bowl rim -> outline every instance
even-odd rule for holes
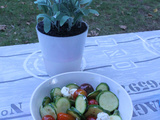
[[[85,74],[89,74],[99,76],[103,78],[103,77],[108,79],[112,81],[113,83],[118,85],[119,86],[124,90],[125,94],[127,94],[128,98],[129,98],[129,102],[131,106],[131,112],[127,114],[130,114],[130,119],[129,120],[133,119],[132,118],[133,112],[133,104],[130,96],[127,92],[119,83],[108,77],[97,73],[82,71],[74,71],[72,72],[68,72],[62,73],[52,76],[49,78],[40,83],[36,88],[32,94],[30,100],[29,105],[30,103],[30,112],[33,119],[35,119],[33,115],[32,105],[32,101],[34,96],[36,92],[39,88],[41,86],[48,81],[54,78],[68,74],[82,74],[80,73]]]

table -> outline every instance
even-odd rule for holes
[[[160,120],[160,107],[159,103],[160,97],[160,30],[151,31],[132,33],[110,35],[93,37],[88,37],[86,43],[83,58],[82,70],[92,72],[104,75],[114,80],[123,86],[130,96],[133,102],[134,108],[133,116],[132,120]],[[49,77],[45,71],[41,52],[38,43],[33,43],[35,44],[30,44],[10,46],[0,47],[0,120],[32,120],[29,108],[29,104],[32,93],[39,84]]]

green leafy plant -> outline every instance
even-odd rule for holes
[[[51,27],[51,26],[56,27],[60,32],[60,26],[61,28],[64,24],[68,24],[67,32],[68,30],[69,32],[74,25],[79,25],[80,28],[82,22],[82,18],[83,16],[87,16],[90,13],[99,15],[97,14],[99,14],[96,10],[90,9],[87,7],[91,4],[92,0],[38,0],[34,2],[34,3],[38,5],[39,10],[42,10],[43,12],[43,13],[38,15],[37,18],[37,23],[39,19],[39,18],[43,18],[44,28],[45,33],[47,33],[50,31]]]

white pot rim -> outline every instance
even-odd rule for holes
[[[70,36],[63,36],[65,37],[61,36],[62,37],[55,36],[47,35],[41,32],[37,29],[38,23],[36,26],[36,31],[37,31],[42,34],[48,36],[58,38],[62,38],[67,37],[67,38],[75,36],[78,36],[86,32],[87,30],[88,32],[89,26],[86,22],[82,21],[83,24],[84,22],[87,28],[86,30],[79,34]]]

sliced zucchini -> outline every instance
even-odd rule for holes
[[[62,96],[61,89],[57,87],[52,89],[51,88],[50,95],[51,99],[54,100],[52,99],[56,96]]]
[[[76,120],[85,120],[85,116],[84,118],[83,114],[80,113],[76,108],[72,107],[68,109],[67,110],[67,114],[69,114],[76,118]]]
[[[110,120],[122,120],[122,118],[118,115],[111,115],[110,118]]]
[[[97,90],[95,91],[94,91],[88,94],[87,97],[89,99],[95,99],[97,95],[101,92],[101,90]]]
[[[43,107],[49,103],[51,102],[51,101],[50,97],[46,96],[47,97],[44,97],[42,104]]]
[[[110,91],[106,90],[102,91],[97,97],[96,100],[98,100],[99,105],[105,110],[109,111],[110,112],[111,112],[116,109],[117,109],[119,105],[119,101],[116,95]]]
[[[69,114],[76,118],[76,120],[81,120],[81,119],[80,115],[76,112],[70,109],[67,109],[67,114]]]
[[[64,113],[66,113],[67,109],[69,109],[71,106],[69,99],[65,97],[62,97],[58,99],[55,104],[57,108],[57,114],[61,112]]]
[[[45,106],[44,107],[40,106],[40,113],[41,117],[45,116],[46,115],[50,115],[54,117],[56,120],[57,116],[56,111],[53,106],[49,103],[50,104],[48,104]]]
[[[44,117],[42,116],[44,113],[42,115],[43,110],[43,106],[41,105],[39,108],[39,112],[41,117]]]
[[[74,83],[71,83],[66,86],[67,87],[71,90],[72,89],[78,89],[80,87],[78,85]]]
[[[92,116],[97,117],[97,114],[101,112],[105,112],[102,107],[101,107],[98,105],[89,105],[88,108],[87,112],[85,113],[85,117]]]
[[[56,103],[56,101],[60,98],[62,97],[60,96],[54,96],[53,98],[53,102]]]
[[[50,104],[53,106],[56,111],[57,114],[57,108],[55,104],[56,103],[51,102]]]
[[[71,104],[71,106],[75,106],[75,100],[71,99],[69,99],[69,100]]]
[[[100,94],[102,91],[96,96],[96,101],[98,101]]]
[[[107,83],[100,83],[96,88],[96,90],[103,90],[101,91],[108,90],[109,92],[109,87]]]
[[[78,97],[76,99],[75,104],[75,108],[82,114],[86,111],[87,105],[88,104],[87,99],[84,95],[78,95]]]
[[[117,110],[114,110],[113,115],[120,115],[120,114],[119,110],[115,109]]]

